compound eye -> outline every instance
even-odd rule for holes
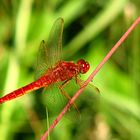
[[[77,61],[77,63],[79,67],[80,73],[84,74],[85,73],[89,70],[90,66],[89,63],[82,59],[81,59]]]

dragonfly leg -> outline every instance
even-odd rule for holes
[[[77,77],[79,76],[75,76],[75,80],[77,84],[81,87],[82,85],[82,80]]]
[[[71,97],[65,92],[63,88],[68,84],[70,80],[67,80],[59,87],[62,94],[69,100],[71,100]],[[79,113],[80,113],[78,108],[76,104],[74,103],[73,102],[74,107],[78,112]]]
[[[84,82],[84,81],[78,78],[78,76],[75,76],[76,83],[81,87]],[[93,85],[94,84],[90,82],[89,84],[91,88],[92,86],[98,94],[99,92],[100,94],[100,91],[97,87]]]

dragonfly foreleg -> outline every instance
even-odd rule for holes
[[[80,80],[76,74],[75,79],[76,83],[81,87],[83,82],[81,79]]]
[[[84,82],[84,81],[78,78],[78,76],[75,76],[75,80],[77,84],[81,87]],[[95,93],[100,93],[100,92],[99,88],[93,85],[94,84],[90,82],[89,85],[91,88],[95,88],[93,89],[97,92]]]

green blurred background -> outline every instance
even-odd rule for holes
[[[75,61],[80,58],[83,58],[89,61],[91,65],[90,71],[85,75],[80,77],[85,80],[88,76],[116,42],[138,16],[140,16],[140,12],[139,8],[140,4],[139,0],[66,0],[0,0],[0,83],[0,96],[12,91],[29,83],[34,80],[35,66],[36,58],[40,42],[47,39],[49,32],[54,21],[59,17],[63,17],[65,21],[63,39],[63,58],[66,60],[71,60]],[[50,135],[50,140],[139,140],[140,138],[140,82],[139,78],[140,76],[140,26],[138,26],[131,34],[128,38],[100,71],[96,76],[92,82],[100,89],[100,95],[93,92],[91,88],[86,89],[79,98],[78,103],[78,107],[82,117],[72,122],[71,119],[64,118],[53,131]],[[45,95],[41,94],[41,90],[40,90],[24,96],[1,105],[0,106],[0,140],[30,140],[39,139],[43,133],[47,130],[47,113],[44,99]],[[68,92],[73,94],[77,91],[71,86]]]

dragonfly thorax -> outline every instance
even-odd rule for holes
[[[81,73],[83,74],[87,72],[88,71],[90,67],[89,63],[82,59],[80,59],[76,64],[72,61],[68,62],[64,61],[59,61],[61,62],[57,63],[56,68],[55,66],[52,70],[51,76],[54,82],[55,81],[63,81],[71,79]]]
[[[72,62],[60,61],[61,62],[57,63],[56,67],[53,68],[52,73],[53,74],[51,74],[53,79],[56,81],[63,81],[71,79],[76,76],[76,75],[80,73],[79,70],[78,65],[71,61]]]

